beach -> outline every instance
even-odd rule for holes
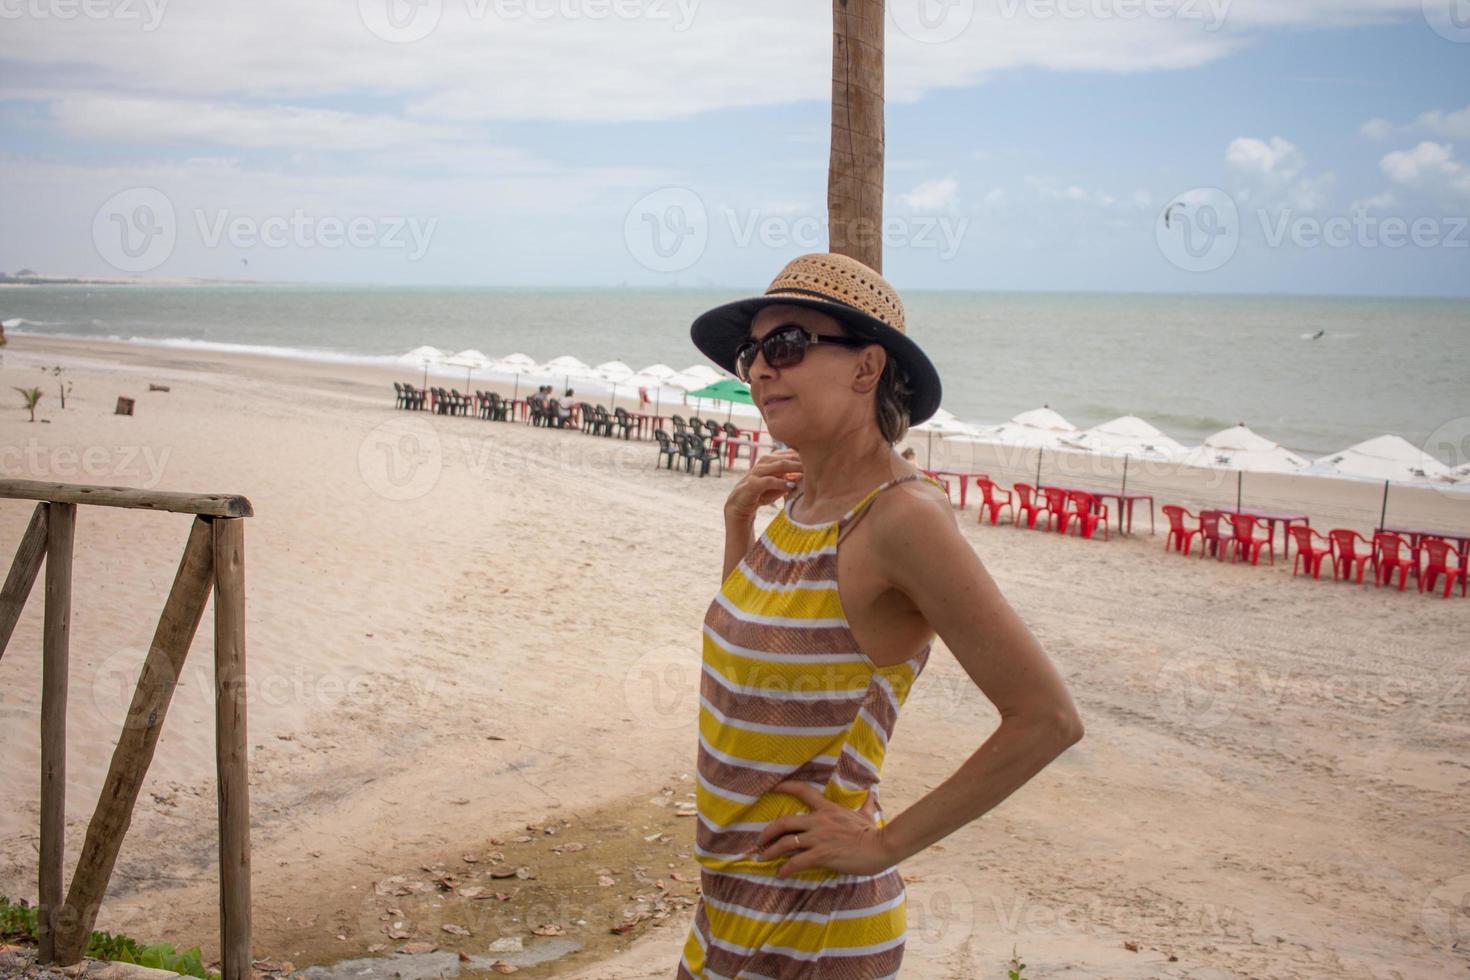
[[[418,372],[220,351],[17,335],[0,352],[0,475],[24,479],[247,495],[255,508],[245,532],[255,956],[299,968],[394,952],[412,941],[483,957],[498,938],[551,952],[525,976],[671,977],[691,919],[699,872],[680,802],[693,800],[701,618],[721,579],[723,503],[744,463],[717,479],[655,469],[656,443],[395,410],[391,381],[420,381]],[[909,884],[905,977],[1002,976],[1014,949],[1034,977],[1437,977],[1463,974],[1470,961],[1470,847],[1464,815],[1470,776],[1465,600],[1292,577],[1290,560],[1249,568],[1163,552],[1165,521],[1104,542],[977,524],[974,492],[959,526],[1069,683],[1087,736],[996,809],[900,866]],[[67,751],[67,873],[76,859],[135,680],[190,526],[184,516],[82,507],[77,521]],[[218,951],[210,611],[205,611],[96,927]],[[0,895],[35,900],[42,590],[38,582],[0,665]],[[890,817],[949,776],[997,724],[994,709],[938,638],[888,751],[882,794]],[[1430,490],[1394,504],[1397,521],[1445,522],[1467,505]],[[1301,483],[1303,510],[1374,515],[1372,489],[1360,507]],[[33,505],[1,501],[0,548],[12,555]],[[12,386],[44,388],[34,425]],[[118,396],[136,399],[132,417],[112,414]],[[56,383],[72,384],[61,410]]]

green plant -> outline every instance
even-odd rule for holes
[[[204,980],[217,980],[218,975],[204,969],[200,947],[195,946],[179,952],[172,943],[155,943],[146,946],[123,934],[92,931],[84,954],[90,958],[126,963],[164,970]],[[17,941],[32,944],[38,943],[38,911],[23,900],[18,904],[13,904],[6,898],[0,895],[0,940]]]
[[[1014,945],[1011,959],[1008,965],[1009,968],[1007,976],[1008,980],[1025,980],[1022,975],[1026,965],[1020,961]]]
[[[30,421],[35,422],[35,408],[37,403],[42,396],[41,388],[25,388],[15,387],[14,389],[22,394],[25,399],[27,407],[30,413]]]

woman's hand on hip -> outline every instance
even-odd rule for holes
[[[894,864],[884,844],[882,828],[876,825],[875,817],[878,811],[876,797],[871,790],[860,808],[853,810],[831,800],[808,784],[797,781],[785,781],[774,787],[774,791],[796,796],[811,809],[808,813],[787,815],[769,822],[759,835],[757,848],[751,853],[763,861],[789,854],[776,876],[786,878],[809,868],[820,867],[847,874],[870,875],[885,871]]]

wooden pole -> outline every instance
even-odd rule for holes
[[[1126,453],[1123,458],[1123,469],[1120,495],[1126,495],[1128,464],[1129,457]]]
[[[71,503],[49,503],[47,517],[41,725],[40,845],[38,873],[38,915],[39,963],[52,963],[55,958],[55,931],[63,900],[63,863],[65,836],[65,806],[66,718],[72,562],[77,504]]]
[[[41,566],[46,551],[47,529],[47,503],[38,503],[27,528],[23,535],[0,595],[0,657],[2,657]]]
[[[0,499],[24,499],[54,503],[84,504],[223,517],[251,517],[254,511],[248,499],[240,495],[202,494],[146,490],[124,487],[84,485],[0,478]]]
[[[221,961],[223,980],[250,980],[252,973],[251,948],[251,908],[245,612],[244,579],[244,527],[242,519],[214,519],[213,538],[217,775],[219,822]]]
[[[68,914],[56,931],[55,954],[60,965],[71,966],[81,959],[108,885],[121,844],[129,828],[135,803],[150,765],[171,698],[209,596],[213,577],[213,546],[210,520],[196,517],[141,672],[133,698],[103,786],[67,896]]]
[[[1385,479],[1384,485],[1384,489],[1381,508],[1380,521],[1378,531],[1383,531],[1386,521],[1386,509],[1388,500],[1390,481]]]
[[[1237,488],[1237,506],[1236,511],[1239,512],[1242,506],[1243,492],[1243,471],[1238,471]]]
[[[885,0],[833,0],[833,69],[828,197],[830,250],[857,259],[881,274],[884,167],[884,58]]]

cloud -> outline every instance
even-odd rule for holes
[[[898,197],[900,203],[913,211],[928,214],[954,211],[957,199],[958,181],[953,176],[925,181],[911,191]]]
[[[1234,140],[1227,149],[1226,164],[1243,175],[1267,182],[1284,183],[1293,179],[1305,168],[1305,159],[1295,145],[1279,137],[1274,137],[1267,143],[1255,138],[1244,137]]]
[[[404,117],[426,121],[543,120],[605,122],[676,119],[724,108],[783,105],[827,98],[830,85],[831,10],[824,5],[758,0],[726,5],[690,0],[629,0],[614,4],[575,0],[445,0],[417,8],[435,14],[430,31],[413,43],[392,43],[372,31],[370,13],[391,0],[306,4],[288,0],[255,0],[244,5],[169,4],[154,31],[124,17],[8,18],[0,35],[1,99],[40,86],[59,98],[85,91],[230,102],[253,98],[281,105],[357,94],[390,102]],[[891,25],[888,31],[888,101],[909,103],[937,90],[976,85],[999,72],[1032,69],[1126,73],[1179,70],[1220,61],[1272,32],[1392,23],[1422,16],[1416,0],[1233,0],[1218,24],[1192,14],[1217,4],[1178,0],[1157,17],[1074,17],[1044,5],[948,5],[950,16],[974,15],[958,36],[944,43],[926,43]]]
[[[1452,139],[1470,140],[1470,105],[1456,112],[1446,113],[1439,110],[1428,111],[1420,115],[1416,121],[1418,125],[1438,135]]]
[[[1227,146],[1225,164],[1236,176],[1236,197],[1242,202],[1265,208],[1286,208],[1309,211],[1324,210],[1328,204],[1328,193],[1337,180],[1333,173],[1326,172],[1313,176],[1306,176],[1307,158],[1296,145],[1282,137],[1272,137],[1268,142],[1252,137],[1240,137]]]
[[[1391,152],[1381,159],[1380,168],[1395,188],[1428,198],[1437,202],[1463,206],[1470,203],[1470,168],[1456,159],[1453,146],[1426,141],[1409,150]]]
[[[1363,123],[1360,129],[1360,135],[1377,142],[1381,142],[1393,135],[1395,128],[1391,122],[1382,118],[1376,117]]]
[[[288,105],[248,106],[228,103],[140,97],[79,96],[60,99],[52,105],[52,118],[63,133],[72,138],[112,143],[153,144],[183,143],[259,148],[300,148],[349,151],[371,150],[436,141],[456,141],[470,135],[467,131],[444,125],[429,126],[386,115],[366,115]]]

